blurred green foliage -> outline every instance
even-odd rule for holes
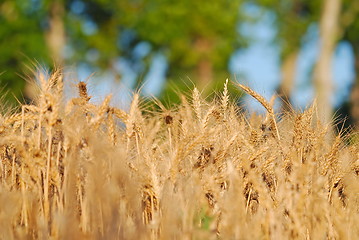
[[[208,56],[215,66],[226,69],[229,57],[234,51],[241,46],[241,41],[240,36],[236,30],[240,19],[240,10],[239,8],[241,1],[208,1],[200,0],[196,1],[188,0],[179,1],[157,0],[140,0],[138,1],[118,1],[118,8],[128,10],[122,12],[120,20],[123,24],[125,28],[133,29],[141,40],[148,41],[155,50],[161,50],[165,52],[169,60],[170,64],[175,64],[175,68],[180,69],[189,69],[195,67],[199,60],[202,54],[208,54]],[[208,42],[208,51],[196,48],[196,41],[204,40]]]
[[[33,68],[35,62],[51,68],[53,61],[46,35],[50,28],[51,8],[54,2],[61,4],[64,10],[62,18],[67,41],[64,47],[64,57],[65,65],[72,65],[78,63],[85,63],[93,67],[94,71],[111,71],[120,75],[116,65],[119,58],[126,60],[138,75],[136,86],[140,85],[148,72],[154,56],[159,53],[165,55],[168,62],[167,79],[163,99],[176,102],[180,100],[176,91],[185,91],[193,87],[192,82],[197,82],[200,62],[207,62],[207,70],[212,72],[214,81],[207,83],[206,88],[211,90],[217,86],[222,86],[225,79],[229,77],[228,64],[233,52],[251,43],[240,31],[239,25],[248,21],[261,20],[260,16],[256,19],[246,13],[243,6],[250,4],[258,6],[265,12],[271,12],[275,17],[273,28],[277,29],[276,42],[280,47],[282,58],[299,49],[303,43],[303,37],[311,25],[318,23],[323,0],[296,0],[292,1],[258,0],[223,0],[219,1],[189,0],[172,1],[166,0],[2,0],[0,4],[0,86],[6,86],[18,98],[22,98],[20,93],[26,83],[19,75],[31,74],[28,67]],[[342,34],[340,38],[352,43],[356,59],[359,54],[359,22],[357,18],[359,10],[359,1],[343,0],[342,23]],[[144,43],[149,47],[148,52],[142,56],[138,56],[137,47]]]
[[[26,67],[37,61],[41,64],[51,68],[52,63],[51,54],[45,34],[49,31],[51,16],[51,7],[54,2],[61,4],[65,10],[65,15],[61,16],[66,30],[66,50],[64,54],[65,64],[69,64],[83,62],[95,67],[96,70],[116,70],[114,65],[118,58],[122,57],[134,65],[139,60],[144,67],[138,70],[138,85],[140,84],[148,70],[154,53],[164,54],[167,58],[169,66],[167,77],[172,82],[187,77],[195,80],[195,70],[198,66],[199,60],[204,59],[211,64],[208,70],[214,72],[214,78],[223,82],[228,75],[228,62],[231,55],[235,50],[244,45],[245,41],[238,33],[238,23],[241,19],[240,12],[241,0],[231,1],[217,1],[213,2],[184,0],[175,2],[163,0],[140,0],[136,1],[124,0],[111,1],[107,0],[90,0],[86,1],[74,0],[15,0],[5,0],[0,5],[0,37],[1,45],[0,52],[3,56],[0,61],[3,73],[0,77],[2,86],[6,84],[17,97],[24,85],[24,80],[15,75],[26,73]],[[150,52],[140,60],[135,55],[133,50],[138,44],[145,42],[150,44]]]
[[[16,97],[20,97],[21,91],[26,83],[19,75],[28,73],[28,67],[32,65],[35,58],[41,63],[49,63],[50,57],[45,42],[43,34],[43,29],[41,26],[42,18],[41,14],[33,14],[39,10],[28,1],[22,0],[3,0],[0,4],[0,68],[0,86],[9,89]],[[11,99],[15,101],[9,93],[5,98],[7,100]]]

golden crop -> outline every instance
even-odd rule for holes
[[[270,103],[249,88],[239,85],[243,90],[257,99],[269,113],[264,117],[253,115],[249,117],[230,101],[227,91],[227,82],[218,98],[210,102],[203,100],[195,88],[191,98],[182,97],[182,104],[172,109],[166,109],[158,102],[161,111],[154,112],[144,108],[138,94],[134,94],[129,112],[110,106],[111,95],[98,105],[91,103],[85,82],[78,83],[78,97],[64,102],[61,72],[56,72],[47,80],[40,77],[40,94],[33,105],[23,105],[20,113],[0,115],[0,239],[231,239],[359,239],[359,149],[356,143],[346,144],[341,135],[332,136],[316,117],[316,107],[312,106],[302,113],[290,113],[278,119]]]

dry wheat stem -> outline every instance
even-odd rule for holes
[[[278,129],[274,112],[273,108],[269,102],[263,97],[250,88],[239,83],[235,83],[248,94],[250,95],[258,101],[267,111],[271,118],[271,124],[272,124],[278,140],[280,140],[279,130]]]

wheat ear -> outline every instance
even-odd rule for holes
[[[250,95],[258,101],[267,111],[271,119],[272,124],[276,133],[277,139],[280,140],[280,137],[275,117],[274,110],[272,106],[266,99],[256,92],[254,91],[250,88],[239,83],[236,83],[236,86],[237,85],[248,94]]]

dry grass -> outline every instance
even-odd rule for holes
[[[0,116],[0,239],[219,239],[359,239],[358,179],[359,169],[359,149],[357,144],[345,145],[340,135],[331,141],[327,140],[327,128],[313,117],[316,110],[314,106],[302,113],[290,113],[278,121],[270,103],[247,87],[239,85],[259,101],[268,111],[268,117],[264,118],[257,116],[245,117],[228,97],[227,82],[220,97],[212,102],[205,102],[196,88],[191,99],[182,98],[182,104],[173,109],[166,109],[160,104],[161,112],[144,114],[139,96],[134,95],[130,110],[126,112],[110,105],[111,95],[98,105],[91,103],[86,84],[81,81],[78,85],[78,97],[67,102],[63,100],[61,73],[55,73],[49,80],[41,78],[39,97],[34,105],[23,105],[21,113]]]

